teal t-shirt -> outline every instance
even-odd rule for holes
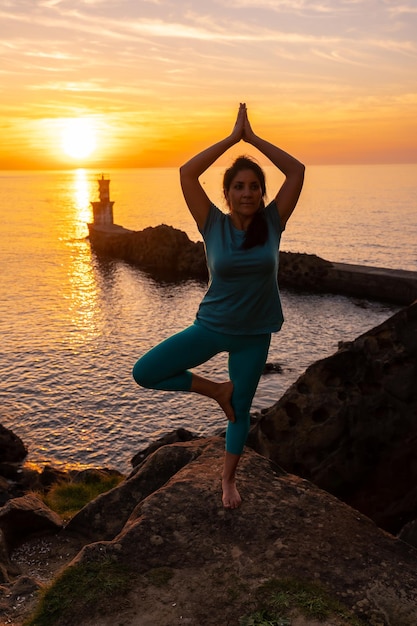
[[[282,230],[275,200],[265,208],[265,215],[268,227],[268,238],[265,244],[248,249],[242,249],[245,233],[234,226],[229,216],[218,209],[215,205],[211,205],[208,217],[201,232],[204,241],[209,275],[209,283],[207,291],[199,307],[196,317],[196,323],[218,332],[232,334],[258,334],[275,332],[281,329],[283,317],[278,285],[279,246]]]

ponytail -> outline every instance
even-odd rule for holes
[[[242,245],[242,249],[249,249],[258,245],[264,245],[267,240],[268,236],[268,229],[266,219],[265,217],[264,204],[262,200],[262,205],[256,213],[253,218],[246,232],[245,240]]]

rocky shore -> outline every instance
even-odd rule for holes
[[[116,225],[102,226],[89,223],[89,236],[91,247],[98,255],[121,259],[135,265],[148,272],[157,279],[172,280],[198,279],[206,281],[208,276],[203,243],[191,241],[185,232],[166,225],[145,228],[141,231],[132,231]],[[280,252],[279,285],[299,290],[323,293],[335,293],[357,297],[386,301],[407,306],[417,298],[417,272],[379,268],[330,262],[313,255],[300,253]]]
[[[265,590],[286,580],[318,585],[347,609],[343,614],[339,609],[322,621],[308,620],[294,607],[286,623],[295,626],[358,624],[374,626],[415,626],[417,619],[417,467],[415,460],[417,437],[417,301],[348,344],[341,344],[336,353],[310,366],[272,407],[253,417],[253,425],[238,476],[243,502],[241,509],[225,511],[220,502],[220,477],[224,443],[221,434],[204,439],[182,430],[171,433],[147,449],[135,451],[131,472],[118,486],[92,500],[66,523],[45,505],[41,497],[57,481],[88,479],[90,471],[71,476],[47,466],[40,474],[25,467],[26,447],[10,430],[0,427],[0,577],[0,623],[20,626],[36,605],[39,592],[50,584],[51,593],[65,580],[66,605],[55,608],[53,621],[27,620],[26,625],[133,626],[188,624],[195,626],[241,626],[243,617],[253,615],[265,604]],[[121,571],[128,572],[129,584],[107,593],[99,574],[106,571],[116,580]],[[80,600],[79,585],[87,573],[92,594]]]

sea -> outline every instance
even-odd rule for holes
[[[193,242],[202,239],[182,199],[177,168],[155,169],[36,171],[0,171],[1,196],[0,299],[0,422],[20,436],[28,448],[28,464],[41,469],[47,464],[62,468],[110,467],[125,473],[131,469],[131,457],[170,430],[183,427],[203,436],[223,429],[226,420],[213,401],[193,394],[141,390],[134,382],[130,371],[137,358],[159,341],[191,324],[207,285],[200,281],[159,282],[138,268],[120,260],[98,258],[89,245],[87,224],[92,220],[91,200],[98,200],[98,177],[109,177],[115,222],[134,231],[164,223],[185,231]],[[305,186],[298,205],[283,236],[281,250],[310,253],[332,261],[417,271],[417,165],[319,165],[307,167]],[[279,365],[281,371],[263,375],[251,409],[256,413],[273,405],[309,365],[336,352],[339,342],[352,340],[382,322],[399,310],[397,305],[337,295],[302,293],[281,289],[285,321],[281,331],[273,335],[268,361]],[[210,198],[225,211],[221,188],[222,168],[214,167],[201,179]],[[227,378],[227,355],[221,354],[196,371],[220,381]],[[266,167],[269,198],[273,197],[282,181],[274,169]]]

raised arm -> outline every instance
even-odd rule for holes
[[[243,140],[249,143],[255,147],[271,161],[285,176],[285,180],[281,187],[277,193],[275,198],[282,226],[284,227],[296,206],[300,194],[303,186],[305,166],[299,161],[283,150],[256,135],[252,129],[247,116],[247,112],[245,107],[244,116],[244,125]]]
[[[199,181],[199,177],[225,152],[232,146],[237,143],[243,138],[244,124],[246,116],[246,108],[244,104],[240,104],[238,113],[235,125],[230,135],[199,153],[193,157],[180,168],[180,178],[183,194],[188,207],[199,228],[202,229],[206,221],[210,206],[210,201],[207,195]]]

